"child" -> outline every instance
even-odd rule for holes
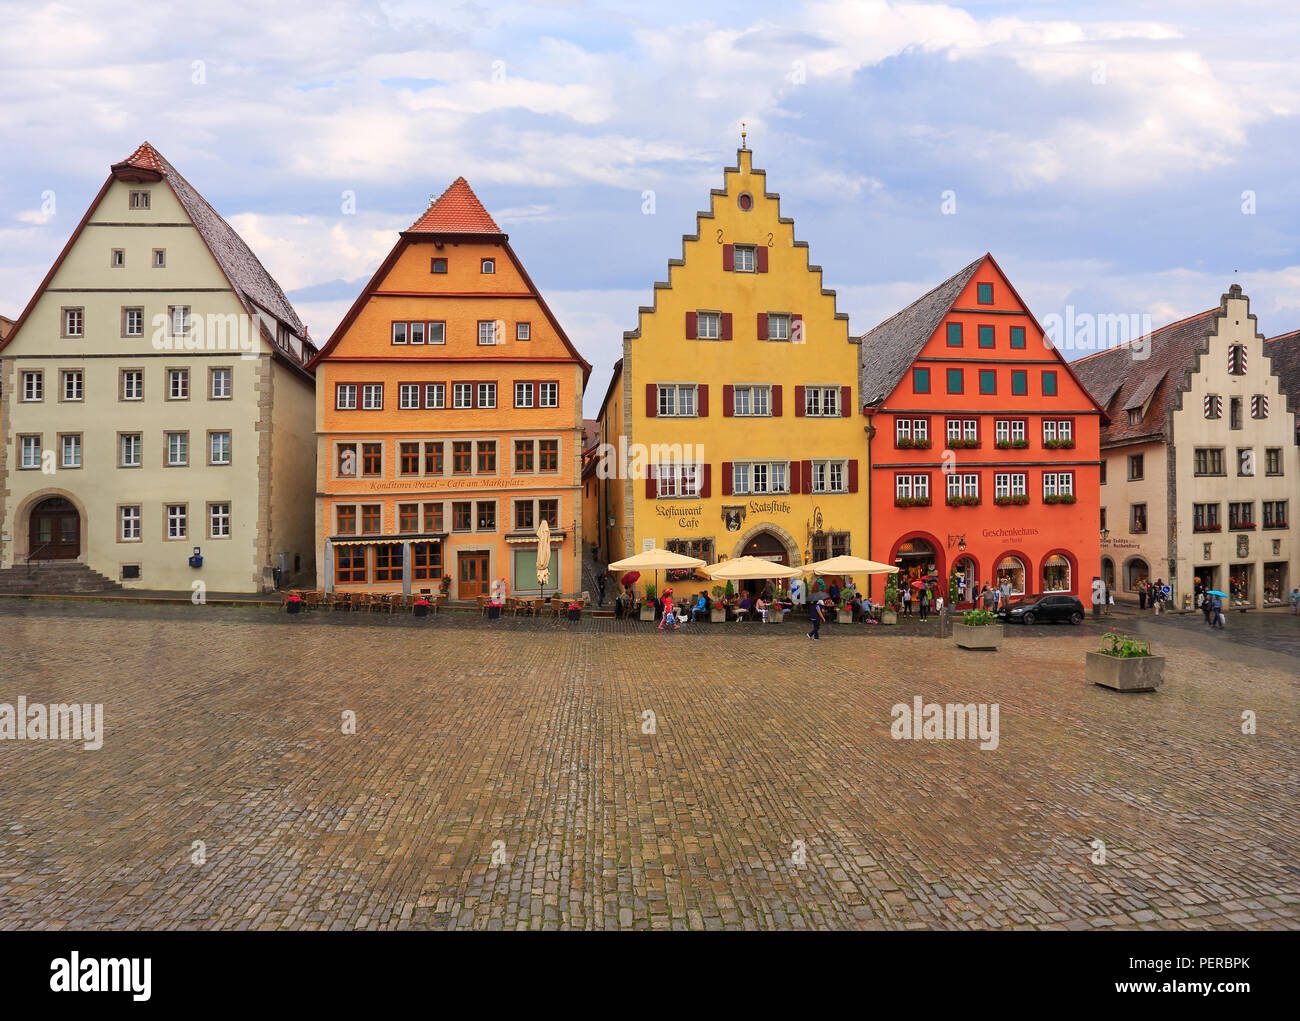
[[[665,624],[671,624],[673,630],[679,630],[672,600],[672,589],[666,589],[662,598],[663,615],[660,623],[657,628],[663,631]]]

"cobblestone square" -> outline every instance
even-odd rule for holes
[[[620,622],[490,622],[451,614],[426,621],[320,614],[291,619],[266,609],[6,603],[0,607],[0,703],[104,703],[105,739],[97,752],[70,741],[0,741],[0,924],[7,928],[567,928],[738,929],[809,928],[1300,928],[1300,791],[1296,661],[1277,657],[1243,669],[1168,629],[1166,685],[1156,694],[1123,696],[1084,681],[1084,654],[1099,644],[1091,627],[1010,631],[1000,653],[965,652],[940,639],[833,626],[814,644],[799,627],[717,626],[675,636]],[[893,740],[891,707],[919,696],[927,703],[998,703],[1001,729],[996,750],[969,740]],[[1258,733],[1242,734],[1242,712],[1255,713]],[[1106,864],[1093,864],[1096,840],[1105,842]],[[346,712],[356,713],[356,734],[343,733]]]

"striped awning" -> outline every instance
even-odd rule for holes
[[[521,533],[508,533],[505,537],[505,541],[511,545],[537,545],[537,536],[535,532],[523,532]],[[562,531],[552,531],[550,534],[551,544],[555,545],[560,543],[566,538],[566,533]]]
[[[397,535],[376,535],[361,537],[353,536],[331,537],[328,541],[335,546],[384,545],[400,544],[406,542],[417,542],[426,543],[444,541],[447,533],[414,533]]]

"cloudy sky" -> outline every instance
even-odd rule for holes
[[[1300,61],[1300,8],[1293,1],[984,3],[782,2],[368,2],[76,3],[0,2],[0,116],[7,158],[0,165],[0,314],[17,316],[114,163],[147,137],[249,241],[322,343],[401,231],[456,175],[465,175],[504,230],[577,345],[595,365],[586,406],[594,414],[622,339],[672,258],[734,156],[743,119],[755,157],[860,334],[989,249],[1041,321],[1052,315],[1149,314],[1156,326],[1215,305],[1229,283],[1243,284],[1267,336],[1300,327]],[[655,191],[655,215],[642,215],[643,191]],[[955,193],[956,213],[943,212],[944,192]],[[344,192],[355,193],[356,213],[344,213]]]

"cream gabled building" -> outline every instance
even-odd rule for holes
[[[67,569],[49,570],[53,562],[76,561],[124,587],[190,591],[201,580],[209,593],[264,591],[272,586],[273,568],[287,567],[287,575],[314,579],[314,382],[306,364],[316,351],[280,287],[229,225],[147,141],[112,171],[9,336],[0,343],[0,568],[36,568],[34,577],[66,578]],[[197,546],[202,564],[191,563]]]
[[[1071,365],[1110,418],[1102,433],[1102,569],[1117,591],[1133,599],[1141,579],[1168,584],[1177,607],[1189,606],[1195,583],[1229,593],[1232,607],[1282,605],[1300,578],[1300,523],[1296,518],[1300,456],[1286,396],[1240,285],[1233,285],[1215,308],[1167,326],[1132,343],[1080,359]]]

